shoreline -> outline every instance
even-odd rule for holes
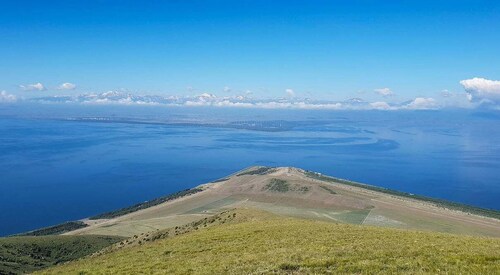
[[[196,194],[201,194],[208,190],[215,188],[219,184],[232,178],[248,175],[265,175],[271,173],[282,167],[252,166],[247,168],[237,171],[225,177],[220,178],[207,183],[201,184],[192,188],[176,192],[147,201],[122,208],[109,211],[81,219],[72,221],[67,221],[63,223],[11,235],[4,237],[18,236],[41,235],[55,235],[71,233],[83,230],[92,225],[107,223],[126,216],[133,215],[142,211],[157,207],[161,207],[170,203],[176,202],[187,197],[196,197]],[[424,204],[433,208],[436,210],[451,211],[464,215],[475,216],[482,219],[489,219],[496,221],[500,221],[500,210],[488,209],[460,203],[404,192],[338,178],[311,171],[293,167],[285,167],[294,170],[301,174],[306,178],[325,183],[334,184],[351,188],[361,189],[365,192],[383,194],[394,199],[402,200],[403,202]],[[51,234],[45,234],[42,232],[51,232]],[[67,230],[69,225],[71,230]]]

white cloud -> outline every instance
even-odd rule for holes
[[[35,102],[43,102],[64,103],[69,102],[85,104],[110,104],[133,105],[145,105],[181,107],[186,106],[229,107],[271,109],[301,109],[346,110],[384,110],[389,111],[404,110],[427,109],[436,109],[444,107],[454,107],[441,103],[439,105],[436,99],[420,97],[408,102],[402,103],[388,103],[384,101],[373,102],[369,102],[362,100],[349,100],[341,102],[304,99],[294,97],[290,98],[260,99],[239,95],[219,97],[213,94],[205,93],[195,96],[171,96],[149,95],[137,95],[116,91],[110,91],[102,93],[91,93],[69,96],[53,96],[34,98],[29,100]]]
[[[296,96],[295,95],[295,93],[293,89],[288,88],[286,89],[285,90],[285,91],[287,95],[287,96],[292,97]]]
[[[39,83],[25,85],[21,85],[19,86],[22,90],[27,91],[33,91],[35,90],[42,91],[46,90],[45,86],[42,83],[38,82]]]
[[[370,103],[370,105],[373,109],[380,110],[390,110],[391,108],[391,106],[386,102],[372,102],[374,103]]]
[[[445,89],[443,90],[442,90],[440,94],[441,94],[441,96],[446,98],[449,97],[454,97],[455,95],[454,93],[449,91],[450,90]]]
[[[231,92],[231,88],[227,86],[226,85],[223,89],[224,92]]]
[[[381,88],[373,90],[378,94],[384,97],[386,97],[393,96],[394,94],[391,89],[387,88]]]
[[[500,102],[500,81],[484,79],[485,78],[479,78],[475,77],[477,78],[468,79],[460,81],[460,83],[464,88],[468,95],[469,100],[474,101],[489,100],[495,102]]]
[[[217,96],[213,94],[207,93],[203,93],[197,97],[199,99],[197,100],[204,101],[210,101],[217,98]]]
[[[15,95],[9,94],[5,91],[1,91],[0,94],[0,103],[13,102],[14,102],[18,99],[17,98]]]
[[[67,83],[63,83],[58,86],[58,90],[74,90],[76,87],[76,85],[72,83],[66,82]]]
[[[418,97],[416,98],[405,106],[407,109],[418,110],[433,109],[437,109],[438,105],[435,99],[431,98],[428,98]]]

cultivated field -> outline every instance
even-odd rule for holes
[[[429,202],[363,188],[329,180],[322,180],[323,177],[310,177],[311,173],[300,169],[287,167],[278,168],[252,167],[218,181],[198,186],[200,191],[144,209],[110,219],[84,220],[89,226],[66,233],[70,235],[99,234],[130,237],[134,235],[181,225],[212,215],[226,209],[241,208],[250,208],[263,210],[280,215],[326,221],[432,231],[471,235],[500,237],[500,220],[446,208]]]

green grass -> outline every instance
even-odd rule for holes
[[[237,174],[237,176],[250,175],[265,175],[274,172],[276,169],[272,167],[260,167],[258,168],[253,170],[247,171]]]
[[[118,237],[100,236],[27,236],[19,237],[14,237],[0,238],[0,274],[24,274],[60,263],[80,258],[100,250],[116,242],[119,242],[122,238]]]
[[[288,181],[280,179],[275,178],[271,178],[273,179],[270,179],[268,184],[266,184],[263,188],[263,190],[268,190],[268,191],[285,193],[291,191],[302,193],[307,193],[310,189],[310,187],[301,185],[299,184],[294,184],[292,185],[288,183]]]
[[[229,178],[222,178],[215,180],[210,183],[214,183],[223,182],[229,180]]]
[[[250,210],[241,209],[221,215],[234,218],[226,221],[220,221],[217,225],[204,227],[202,223],[183,234],[157,239],[105,253],[100,256],[81,260],[46,270],[41,273],[49,274],[183,274],[305,274],[322,273],[389,274],[393,273],[426,274],[498,274],[500,265],[500,239],[462,236],[439,233],[411,231],[287,218]]]
[[[134,212],[154,206],[162,203],[182,197],[194,194],[203,190],[200,188],[192,188],[161,197],[148,201],[141,203],[136,204],[132,206],[112,211],[96,215],[88,218],[92,220],[99,219],[108,219],[113,218]]]
[[[282,192],[284,193],[289,191],[290,190],[290,186],[286,180],[276,179],[277,178],[272,178],[269,182],[264,188],[264,190],[267,190],[277,192]]]
[[[477,207],[449,201],[441,199],[433,198],[415,194],[394,190],[356,182],[332,177],[323,175],[315,172],[310,171],[306,171],[305,175],[311,178],[319,180],[326,182],[337,183],[343,184],[375,191],[397,196],[410,198],[428,202],[432,203],[437,206],[461,211],[463,212],[499,219],[500,219],[500,211],[496,210]]]
[[[333,217],[340,221],[349,223],[354,224],[362,224],[363,222],[370,212],[370,210],[354,210],[356,211],[351,211],[335,215],[333,215]]]
[[[71,222],[66,222],[58,225],[47,227],[31,231],[24,233],[18,234],[15,236],[37,236],[56,235],[82,228],[87,227],[88,225],[81,221],[69,221]]]
[[[331,194],[337,194],[335,191],[328,187],[321,185],[319,185],[319,187],[325,190]]]

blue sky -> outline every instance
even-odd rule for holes
[[[387,101],[401,101],[419,97],[437,97],[442,91],[463,92],[461,80],[477,77],[494,80],[500,79],[500,1],[294,1],[141,1],[67,1],[4,1],[0,10],[0,90],[20,96],[72,94],[123,89],[140,94],[169,94],[184,95],[208,92],[219,95],[243,93],[248,90],[262,98],[285,96],[286,89],[292,89],[295,96],[331,100],[342,100],[355,97],[377,100],[375,89],[388,88],[395,95]],[[57,86],[67,82],[77,85],[75,89],[56,90]],[[30,85],[41,82],[46,90],[29,89]]]

